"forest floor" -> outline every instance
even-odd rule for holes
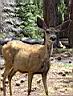
[[[48,88],[49,96],[73,96],[73,50],[71,49],[63,51],[64,50],[59,49],[60,51],[57,50],[57,52],[54,52],[53,56],[51,58],[51,66],[49,72],[48,70],[47,80],[47,84]],[[12,90],[13,96],[27,96],[28,84],[28,75],[26,74],[22,74],[18,72],[14,75],[16,76],[13,76],[12,81]],[[45,93],[42,81],[41,75],[34,75],[33,81],[32,84],[32,91],[30,95],[31,96],[46,96]],[[4,70],[1,66],[0,71],[0,96],[3,96],[2,83],[2,74]],[[6,82],[6,88],[7,92],[6,90],[7,95],[5,96],[9,96],[9,91],[8,82]],[[0,59],[0,63],[1,61],[3,59]]]

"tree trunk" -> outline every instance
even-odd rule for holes
[[[43,0],[43,16],[46,23],[48,27],[53,26],[57,25],[56,24],[56,15],[55,4],[56,4],[55,0]]]
[[[69,18],[69,7],[68,9],[69,4],[69,0],[64,0],[64,2],[66,6],[67,7],[66,12],[64,15],[64,21],[68,20]]]
[[[73,0],[71,0],[69,1],[70,11],[70,18],[72,21],[69,26],[69,37],[68,40],[69,38],[69,43],[70,47],[73,47]]]

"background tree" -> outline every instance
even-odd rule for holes
[[[69,43],[70,47],[73,47],[73,0],[69,0],[69,4],[70,14],[70,18],[72,21],[69,26],[69,38],[68,36],[69,40]]]
[[[56,1],[54,0],[43,0],[43,17],[48,27],[51,26],[55,26],[56,24],[56,11],[55,7]]]

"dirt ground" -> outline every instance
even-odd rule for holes
[[[47,80],[47,84],[48,88],[49,96],[73,96],[73,54],[72,50],[67,50],[63,52],[59,52],[55,53],[54,54],[51,58],[51,66],[49,72],[48,70]],[[17,72],[15,76],[13,76],[12,81],[12,88],[13,96],[27,96],[28,84],[28,78],[27,74],[22,74],[18,72]],[[32,91],[30,96],[46,96],[44,90],[44,88],[42,82],[41,75],[34,75],[33,81],[32,84]],[[3,68],[0,68],[0,96],[3,96],[2,85],[2,74],[4,70]],[[5,96],[9,96],[9,89],[8,84],[6,81],[6,85],[7,95]]]

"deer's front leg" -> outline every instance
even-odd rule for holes
[[[33,74],[32,73],[28,73],[28,96],[30,95],[32,83]]]
[[[45,74],[44,72],[42,75],[42,79],[45,91],[46,95],[47,96],[48,96],[48,90],[46,81],[47,77],[47,73]]]

